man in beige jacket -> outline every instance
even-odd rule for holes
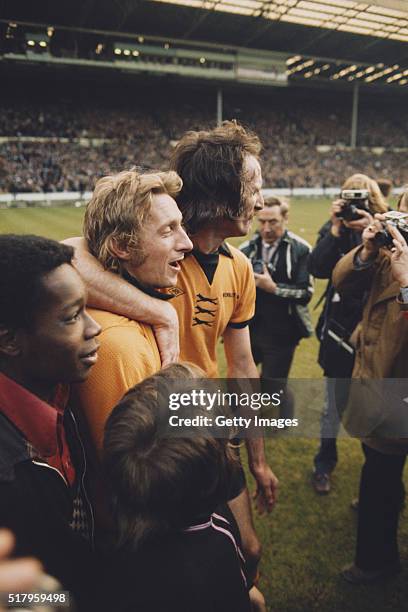
[[[361,473],[356,555],[355,563],[345,569],[342,574],[345,579],[355,584],[374,582],[399,571],[399,556],[397,540],[398,518],[405,494],[402,479],[402,473],[408,450],[408,435],[401,408],[404,395],[398,398],[398,390],[408,375],[408,325],[402,316],[396,299],[399,295],[400,285],[393,277],[391,267],[391,252],[379,246],[375,237],[382,228],[380,221],[375,221],[362,234],[362,245],[351,251],[338,262],[333,274],[334,285],[341,294],[366,294],[366,301],[356,340],[356,357],[346,415],[346,427],[352,434],[364,438],[363,447],[365,462]],[[390,391],[395,395],[391,400]]]

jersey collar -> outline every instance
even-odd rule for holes
[[[144,293],[152,297],[163,300],[168,300],[175,296],[161,292],[156,289],[147,286],[139,282],[136,278],[131,275],[125,270],[123,270],[121,276],[125,280],[140,290]]]
[[[201,256],[204,257],[208,256],[209,257],[221,254],[230,258],[233,259],[233,254],[232,254],[228,244],[225,242],[223,242],[214,253],[206,254],[196,249],[194,249],[185,255],[187,256],[191,254],[194,255],[198,253],[200,257]]]

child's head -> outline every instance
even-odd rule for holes
[[[218,505],[227,501],[231,483],[238,468],[236,460],[225,439],[217,439],[199,430],[190,437],[167,437],[159,430],[164,412],[158,397],[167,397],[174,388],[174,383],[202,377],[201,370],[188,364],[174,364],[138,384],[126,394],[110,415],[105,428],[104,451],[104,466],[113,498],[120,543],[135,547],[148,538],[156,534],[182,529],[210,515]]]

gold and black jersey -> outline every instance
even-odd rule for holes
[[[202,368],[208,377],[218,377],[216,353],[217,341],[223,334],[227,326],[244,327],[254,315],[255,303],[255,286],[253,273],[249,260],[236,248],[223,244],[219,251],[217,261],[211,265],[212,269],[210,273],[194,254],[186,255],[176,286],[170,291],[173,295],[171,302],[177,311],[180,324],[180,339],[181,349],[180,360],[191,362]]]

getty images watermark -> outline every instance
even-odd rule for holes
[[[168,421],[170,427],[200,427],[235,428],[247,430],[254,428],[274,427],[279,429],[298,426],[298,419],[264,417],[259,414],[252,414],[248,411],[259,411],[263,408],[276,408],[282,405],[283,390],[269,394],[265,392],[233,392],[223,391],[219,389],[213,392],[209,392],[203,389],[193,389],[188,392],[176,392],[169,394],[169,411],[178,411],[183,408],[196,409],[212,414],[189,414],[189,416],[177,414],[170,415]],[[225,412],[220,415],[220,408]],[[233,414],[236,409],[237,414]]]
[[[157,393],[160,413],[160,435],[181,437],[196,436],[228,437],[232,435],[242,438],[277,435],[319,439],[323,437],[350,436],[355,437],[408,438],[408,382],[404,379],[298,379],[261,381],[257,379],[190,379],[168,381]],[[324,426],[322,429],[322,413],[324,418]]]
[[[160,404],[161,422],[160,432],[162,435],[183,437],[187,436],[206,435],[217,437],[239,437],[243,438],[263,436],[267,430],[270,433],[297,428],[299,424],[298,416],[285,414],[286,399],[287,391],[285,381],[281,384],[278,380],[273,387],[262,389],[259,379],[189,379],[187,380],[167,380],[164,388],[158,394]]]

